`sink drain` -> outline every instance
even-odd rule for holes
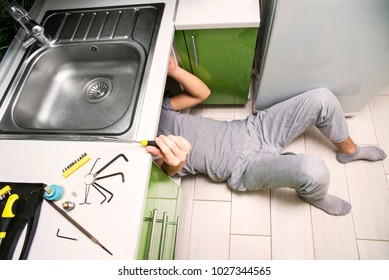
[[[106,99],[111,94],[112,90],[112,81],[107,78],[96,78],[87,83],[83,90],[84,92],[84,96],[85,100],[91,103],[95,103],[100,102]]]

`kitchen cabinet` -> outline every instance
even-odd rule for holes
[[[176,31],[175,36],[176,47],[181,61],[182,67],[186,70],[192,73],[204,81],[211,90],[211,94],[204,104],[245,104],[248,98],[252,66],[253,64],[258,28],[227,28],[225,29],[212,29],[180,30]]]
[[[174,259],[174,255],[178,231],[179,225],[179,186],[153,162],[150,178],[144,214],[141,234],[138,252],[138,259],[162,259],[167,260]]]

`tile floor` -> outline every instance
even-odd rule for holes
[[[295,259],[328,259],[332,260],[345,259],[351,260],[360,259],[389,259],[389,159],[375,163],[361,161],[344,165],[337,162],[335,158],[335,148],[315,130],[311,129],[288,146],[287,151],[315,154],[325,160],[331,171],[331,180],[329,192],[351,202],[353,208],[351,213],[345,216],[337,217],[329,215],[299,200],[294,191],[287,189],[281,189],[258,192],[242,192],[231,191],[226,184],[212,182],[202,175],[185,177],[181,180],[181,224],[177,246],[176,259],[262,259],[266,260]],[[362,145],[378,145],[389,154],[389,86],[376,97],[357,115],[347,120],[351,135],[356,143]],[[190,113],[217,119],[228,120],[246,117],[251,111],[251,104],[244,106],[197,106]]]

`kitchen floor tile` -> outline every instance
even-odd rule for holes
[[[384,241],[362,240],[358,240],[358,246],[360,254],[360,259],[363,260],[389,260],[389,243],[388,241]]]
[[[225,183],[217,183],[212,181],[206,176],[202,174],[198,174],[194,177],[196,182],[195,185],[194,200],[214,200],[227,201],[231,201],[231,188]]]
[[[271,260],[271,244],[269,236],[264,236],[242,235],[231,235],[230,254],[230,260]]]
[[[352,117],[346,119],[349,127],[350,136],[351,136],[355,143],[360,144],[364,144],[377,145],[378,143],[375,132],[374,127],[373,121],[371,115],[369,106],[365,106],[360,113]]]
[[[228,121],[234,119],[234,109],[233,105],[203,105],[202,116],[208,118],[216,119],[221,120],[226,120]]]
[[[270,235],[270,190],[265,191],[249,192],[250,191],[242,192],[234,191],[232,194],[231,225],[231,233],[234,234],[259,235]]]
[[[229,259],[230,228],[230,210],[231,204],[230,202],[208,201],[202,201],[194,200],[189,247],[189,253],[188,258],[193,260],[202,259]]]
[[[252,99],[251,99],[244,105],[235,105],[234,108],[234,118],[237,119],[246,119],[247,117],[248,116],[252,114]]]
[[[389,155],[389,108],[389,96],[377,96],[369,103],[377,137],[379,146]],[[384,161],[385,172],[389,174],[389,158],[387,157]]]
[[[272,258],[277,260],[294,259],[314,259],[314,253],[312,231],[310,205],[299,199],[294,190],[288,189],[276,189],[271,191],[271,226],[272,254]]]
[[[357,245],[355,237],[354,227],[352,213],[344,216],[335,216],[329,215],[322,211],[313,207],[312,208],[312,220],[314,244],[315,255],[315,259],[320,260],[356,260],[359,258]]]
[[[186,176],[181,179],[180,190],[180,215],[180,224],[176,250],[176,259],[188,259],[189,246],[189,242],[191,229],[192,213],[194,193],[195,181],[195,176]]]
[[[389,192],[385,174],[382,166],[382,162],[371,162],[359,161],[346,164],[347,180],[349,185],[350,199],[353,207],[352,211],[355,225],[356,237],[361,239],[389,240]]]

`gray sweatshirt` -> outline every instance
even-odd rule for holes
[[[231,176],[239,178],[243,171],[236,167],[238,163],[244,147],[245,140],[248,136],[245,120],[223,121],[219,121],[207,118],[185,114],[175,111],[170,103],[169,98],[165,98],[163,103],[159,125],[158,134],[181,136],[188,140],[192,147],[191,151],[183,168],[178,174],[180,176],[199,173],[207,174],[213,181],[220,182],[230,180]]]

